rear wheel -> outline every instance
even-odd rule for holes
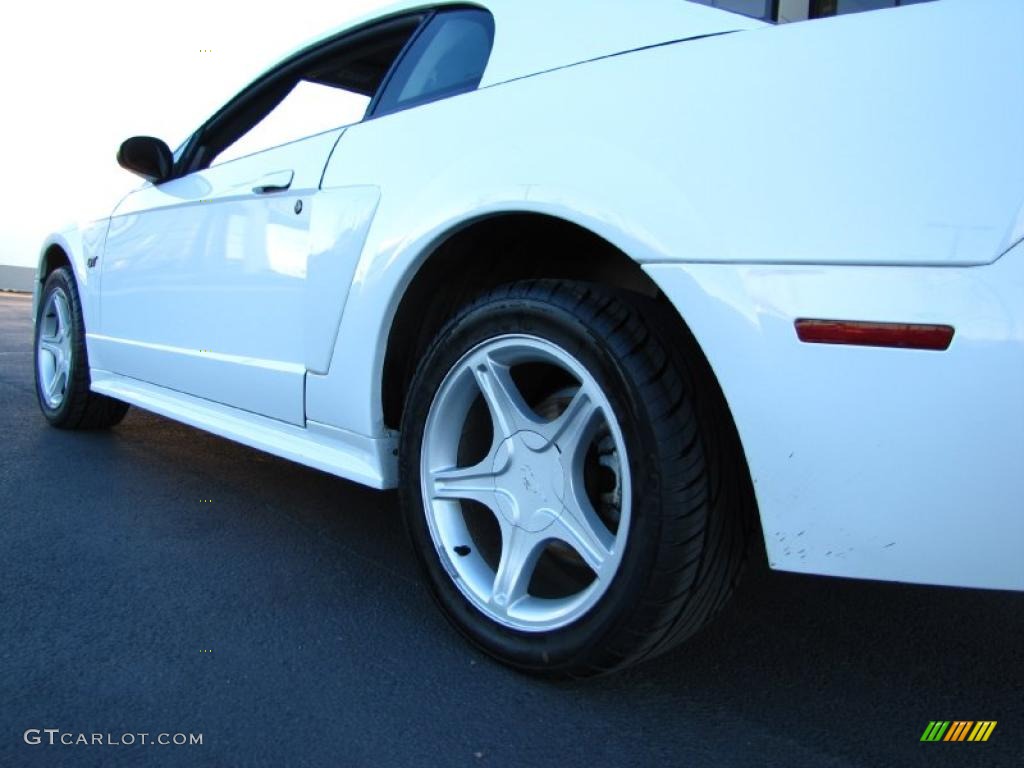
[[[742,456],[717,386],[691,339],[670,340],[658,330],[660,307],[645,299],[581,283],[538,281],[503,287],[480,298],[449,322],[425,355],[409,391],[401,440],[401,491],[407,528],[436,599],[453,624],[490,654],[520,669],[552,675],[586,675],[614,669],[667,650],[697,630],[726,601],[746,556],[752,498]]]
[[[69,429],[105,428],[118,424],[129,410],[127,404],[90,391],[89,369],[80,301],[74,279],[68,267],[55,269],[48,277],[42,291],[35,327],[35,379],[38,402],[44,415],[53,426]]]

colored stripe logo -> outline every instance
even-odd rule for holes
[[[930,742],[945,741],[949,742],[978,741],[988,741],[998,721],[930,721],[920,739],[923,742]]]

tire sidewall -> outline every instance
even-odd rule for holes
[[[485,651],[520,668],[551,673],[576,665],[595,648],[608,646],[611,637],[629,623],[629,619],[647,585],[660,536],[662,502],[655,459],[656,444],[647,410],[628,371],[620,362],[624,351],[609,346],[610,329],[586,323],[563,307],[533,297],[487,301],[462,314],[445,329],[422,362],[410,388],[401,440],[400,459],[401,492],[407,529],[434,596],[455,626]],[[608,589],[587,613],[569,626],[546,632],[524,632],[499,625],[479,611],[451,580],[429,531],[421,488],[420,457],[425,423],[436,392],[452,367],[470,350],[489,339],[508,334],[532,335],[556,344],[581,362],[606,394],[621,429],[628,458],[632,492],[629,530],[623,557]]]

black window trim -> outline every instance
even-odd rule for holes
[[[399,27],[418,19],[417,25],[392,63],[371,99],[361,122],[368,122],[378,118],[467,92],[460,89],[453,89],[451,93],[439,95],[435,94],[397,109],[379,113],[378,107],[397,70],[408,56],[423,33],[438,16],[451,12],[474,10],[491,14],[484,6],[471,3],[454,3],[441,6],[428,7],[402,12],[392,16],[373,20],[353,30],[348,30],[335,37],[316,43],[284,60],[233,97],[209,118],[183,143],[181,155],[176,161],[169,181],[207,168],[203,135],[222,124],[248,103],[276,85],[308,67],[319,58],[331,55],[337,50],[379,34],[390,26]]]
[[[354,30],[346,31],[335,37],[319,42],[289,57],[235,95],[200,126],[184,143],[184,151],[176,163],[170,179],[178,178],[203,169],[203,136],[223,123],[253,100],[319,59],[351,45],[358,44],[361,38],[372,38],[391,26],[397,28],[418,19],[417,25],[375,92],[368,107],[364,121],[371,118],[371,108],[390,79],[396,66],[408,53],[410,44],[418,37],[427,24],[436,14],[435,10],[424,9],[375,20]]]

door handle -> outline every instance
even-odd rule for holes
[[[284,191],[290,188],[294,175],[293,171],[289,170],[285,170],[268,174],[257,181],[252,189],[253,193],[260,195]]]

